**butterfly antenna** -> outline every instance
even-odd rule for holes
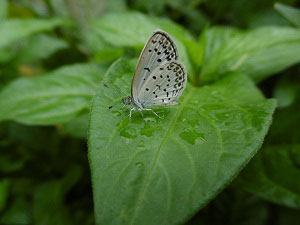
[[[111,87],[111,90],[115,96],[120,96],[120,92],[125,98],[127,96],[126,93],[125,94],[122,90],[118,90],[118,91]],[[118,104],[118,102],[108,107],[107,108],[107,109],[111,109],[112,108],[117,104]],[[109,88],[109,86],[108,85],[104,83],[103,85],[105,88]],[[125,105],[124,104],[122,108],[124,108]]]
[[[107,108],[107,109],[111,109],[112,108],[117,104],[118,104],[118,102],[108,107]]]

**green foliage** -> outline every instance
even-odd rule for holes
[[[295,178],[300,176],[299,164],[300,160],[299,156],[300,150],[300,144],[289,145],[285,145],[281,145],[267,146],[263,149],[262,153],[257,156],[247,169],[243,178],[246,180],[243,186],[247,190],[256,194],[257,195],[274,202],[280,204],[295,208],[300,208],[299,178],[295,180]],[[287,173],[290,176],[286,176]]]
[[[202,207],[231,181],[259,148],[271,122],[271,117],[276,104],[274,100],[266,100],[248,78],[240,74],[232,74],[212,85],[199,88],[189,86],[178,107],[157,111],[164,119],[160,120],[151,115],[147,115],[144,119],[137,115],[130,120],[126,111],[115,108],[109,111],[107,107],[122,99],[123,95],[114,91],[122,88],[129,91],[128,85],[124,86],[125,81],[131,77],[135,69],[127,60],[120,60],[112,65],[105,76],[103,83],[110,88],[103,87],[98,90],[91,109],[91,116],[89,130],[89,156],[91,164],[96,216],[96,222],[108,224],[174,224],[184,221],[190,214]]]
[[[0,24],[0,34],[1,32],[0,41],[0,49],[12,44],[16,41],[21,40],[33,34],[43,31],[48,31],[60,25],[64,25],[69,24],[65,21],[60,19],[51,19],[47,20],[41,19],[12,19],[10,20],[2,21]]]
[[[137,48],[141,50],[152,32],[157,29],[160,28],[165,30],[174,36],[181,60],[187,66],[188,70],[192,69],[189,61],[185,46],[183,44],[185,40],[193,40],[190,34],[185,30],[178,25],[174,24],[170,21],[163,19],[148,17],[140,13],[114,13],[103,16],[101,19],[96,20],[93,24],[94,29],[104,40],[113,45],[119,47],[130,47]]]
[[[147,17],[138,13],[128,13],[124,14],[109,14],[96,21],[93,26],[96,32],[109,43],[118,47],[133,47],[141,49],[151,32],[158,28],[163,28],[175,37],[178,46],[181,59],[187,66],[192,81],[196,83],[203,82],[212,82],[229,72],[238,71],[245,73],[253,77],[254,80],[259,81],[263,80],[275,73],[280,71],[300,61],[300,31],[292,28],[276,27],[264,27],[246,32],[231,28],[224,27],[222,28],[210,28],[205,30],[198,44],[189,33],[182,28],[166,20],[162,20],[157,18]]]
[[[300,176],[300,135],[297,128],[300,126],[299,101],[300,91],[296,95],[294,103],[279,110],[275,116],[275,120],[271,130],[262,150],[255,158],[251,164],[247,167],[239,181],[245,190],[252,192],[261,197],[273,202],[295,208],[300,208],[300,200],[299,179],[294,179]],[[286,81],[285,85],[294,85]]]
[[[64,225],[72,224],[71,216],[71,212],[64,206],[64,197],[69,190],[79,179],[81,175],[81,171],[79,167],[75,167],[70,170],[65,176],[65,177],[59,180],[51,180],[44,183],[37,187],[37,190],[35,191],[33,212],[34,220],[35,224],[40,225],[38,224],[45,225],[49,225],[53,224]],[[47,214],[43,213],[47,210]],[[55,205],[55,207],[52,206]],[[55,215],[55,217],[52,216]]]
[[[0,212],[4,209],[7,201],[7,199],[9,195],[9,181],[7,180],[1,180],[0,183]]]
[[[300,224],[300,169],[300,109],[299,105],[300,95],[300,56],[299,3],[295,0],[285,0],[275,4],[275,0],[156,0],[152,1],[132,0],[22,0],[14,1],[0,0],[0,225],[21,224],[25,225],[80,224],[143,224],[234,225],[238,224],[273,225],[291,225]],[[143,116],[136,112],[129,119],[129,109],[123,106],[121,99],[130,94],[130,87],[138,57],[146,41],[155,29],[165,30],[172,36],[178,48],[180,61],[184,63],[188,73],[187,87],[176,106],[153,108],[163,119],[158,118],[148,111]]]
[[[292,28],[278,27],[264,27],[246,32],[239,32],[235,30],[223,31],[229,28],[220,29],[209,31],[206,39],[212,39],[212,45],[208,45],[208,52],[205,56],[203,68],[200,76],[204,82],[211,82],[230,71],[240,71],[246,73],[251,76],[254,80],[259,81],[265,79],[269,76],[299,62],[300,58],[299,52],[300,50],[300,31]]]
[[[24,78],[19,78],[4,88],[0,94],[0,108],[3,108],[0,112],[0,120],[13,120],[28,124],[34,124],[45,125],[66,122],[83,112],[88,110],[95,89],[101,78],[104,68],[91,64],[83,65],[74,65],[61,68],[49,74],[38,77]]]
[[[0,2],[0,21],[6,18],[7,16],[7,6],[8,8],[7,0],[4,0]]]
[[[277,3],[274,6],[274,7],[280,14],[297,27],[300,27],[300,10],[296,8],[291,7],[283,4]]]
[[[16,60],[18,64],[19,63],[26,63],[41,59],[45,59],[52,55],[54,53],[60,50],[68,48],[68,44],[64,41],[60,39],[46,35],[40,34],[42,35],[36,35],[29,39],[25,41],[21,44],[19,44],[23,46],[23,48],[20,46],[18,47],[22,49],[17,52],[17,53],[14,60]],[[40,50],[43,49],[43,51]]]

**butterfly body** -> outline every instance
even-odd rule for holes
[[[151,110],[152,107],[173,105],[177,104],[177,100],[180,96],[185,88],[187,80],[187,74],[183,64],[178,61],[178,52],[174,42],[168,33],[160,30],[155,30],[147,42],[141,54],[137,64],[133,80],[132,79],[131,96],[122,99],[124,104],[133,106],[130,111],[130,115],[131,117],[131,112],[137,109],[141,112],[143,110]],[[152,112],[158,116],[154,111]]]

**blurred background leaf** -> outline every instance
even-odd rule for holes
[[[240,32],[229,30],[223,35],[219,35],[217,38],[222,40],[217,41],[214,39],[215,43],[213,49],[208,48],[209,53],[206,55],[206,59],[204,60],[200,78],[204,82],[211,82],[230,71],[241,71],[251,76],[256,81],[260,81],[275,73],[279,72],[300,61],[300,30],[291,28],[281,27],[263,27],[246,32],[240,31]]]
[[[89,107],[97,85],[102,78],[101,74],[103,74],[105,70],[105,66],[103,67],[91,64],[84,64],[80,65],[73,65],[64,67],[43,76],[26,78],[19,78],[4,88],[0,94],[0,108],[3,108],[0,112],[0,120],[13,120],[32,125],[36,124],[41,125],[47,125],[60,123],[68,121],[81,113],[88,112]]]
[[[300,26],[300,10],[296,8],[288,6],[289,5],[279,4],[281,3],[276,3],[274,6],[275,9],[284,17],[295,26],[299,28]]]
[[[68,25],[67,21],[56,18],[54,19],[47,19],[49,20],[41,19],[28,19],[24,20],[18,19],[14,19],[3,21],[0,24],[0,34],[1,32],[0,41],[0,49],[6,47],[10,45],[16,41],[21,40],[29,36],[38,32],[44,31],[48,31],[58,26],[64,25]]]
[[[279,96],[282,102],[280,109],[278,109],[275,115],[273,124],[261,151],[253,160],[243,173],[239,180],[240,185],[246,190],[272,202],[294,208],[300,208],[300,186],[299,179],[294,179],[300,176],[300,134],[297,129],[300,125],[300,106],[299,108],[300,93],[299,84],[300,78],[298,73],[283,80],[279,80],[277,87],[275,90],[275,96]],[[286,90],[290,93],[293,91],[292,99],[288,98],[288,102],[285,98],[281,97]],[[285,89],[282,90],[281,84],[285,86]],[[286,87],[290,86],[290,90]]]
[[[5,19],[6,19],[8,12],[8,4],[7,0],[4,0],[0,2],[0,22]]]

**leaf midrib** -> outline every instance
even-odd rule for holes
[[[166,131],[165,135],[162,140],[161,143],[158,148],[154,159],[149,171],[144,182],[143,189],[138,195],[133,214],[131,221],[128,223],[132,225],[133,224],[137,214],[137,210],[139,207],[141,202],[144,197],[146,191],[153,171],[157,164],[158,160],[161,150],[166,142],[170,134],[176,123],[177,118],[178,119],[182,112],[188,102],[189,99],[192,95],[196,89],[197,88],[191,87],[191,89],[184,100],[173,118],[170,122],[170,124],[167,130]]]

